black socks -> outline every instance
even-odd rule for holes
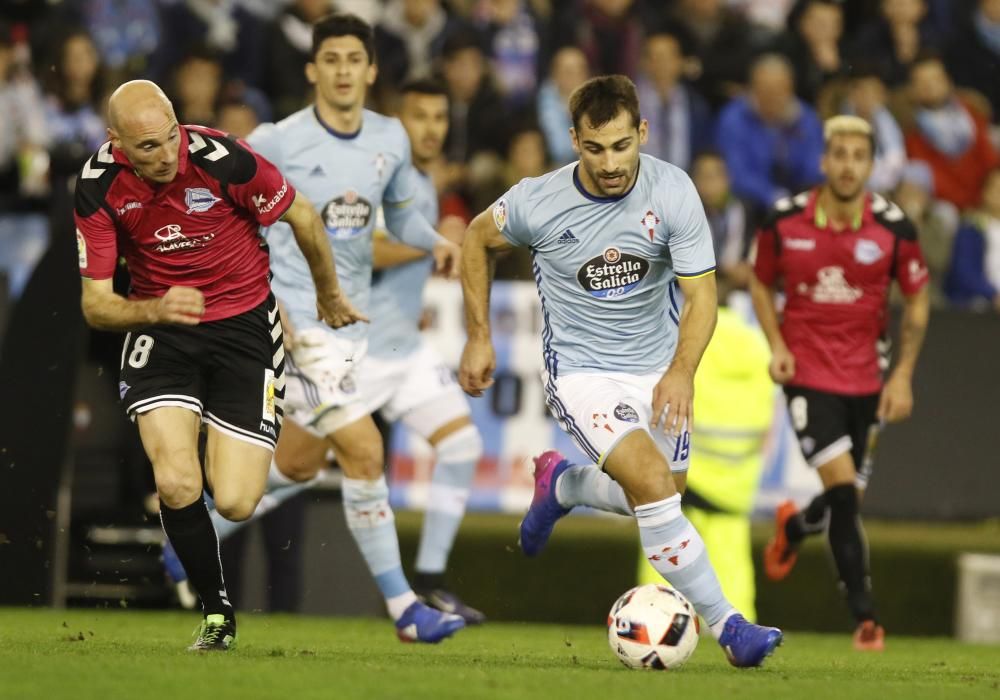
[[[166,506],[161,500],[160,509],[161,523],[188,576],[192,586],[202,599],[204,615],[221,614],[233,619],[233,610],[226,593],[221,562],[219,556],[219,545],[216,533],[203,498],[199,497],[194,503],[176,510]]]

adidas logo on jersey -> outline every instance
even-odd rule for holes
[[[568,229],[560,235],[557,239],[557,244],[561,245],[570,244],[575,244],[580,242],[574,235],[570,229]]]

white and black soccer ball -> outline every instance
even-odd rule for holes
[[[611,648],[624,665],[630,668],[663,670],[677,668],[686,662],[694,652],[699,638],[698,616],[689,601],[678,591],[664,583],[640,585],[624,593],[614,604],[608,616],[608,637]]]

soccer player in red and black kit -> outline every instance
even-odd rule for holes
[[[800,513],[790,500],[778,507],[776,535],[765,549],[765,572],[773,581],[786,577],[794,564],[799,545],[808,534],[820,532],[829,513],[828,542],[852,613],[857,623],[853,645],[862,651],[884,649],[884,630],[878,623],[872,598],[865,541],[859,516],[859,501],[869,477],[876,438],[881,425],[906,419],[913,409],[912,376],[925,333],[929,314],[928,276],[913,226],[896,205],[864,189],[873,166],[874,142],[870,125],[859,117],[839,116],[826,121],[822,168],[827,180],[821,187],[778,202],[756,237],[751,286],[754,308],[772,349],[770,376],[784,387],[792,424],[807,462],[817,470],[825,490]],[[887,325],[887,296],[894,278],[905,296],[899,353],[896,365],[883,385],[878,346]],[[780,323],[774,293],[782,281],[786,300]]]
[[[208,426],[204,471],[219,511],[232,521],[249,518],[261,497],[282,418],[284,356],[278,310],[269,286],[269,259],[258,230],[280,219],[290,224],[316,284],[318,316],[335,328],[363,319],[341,292],[325,230],[312,204],[296,192],[275,167],[243,143],[213,129],[178,124],[172,106],[158,86],[148,81],[131,81],[116,89],[109,102],[109,140],[84,165],[77,180],[75,212],[84,316],[97,329],[128,332],[123,348],[119,390],[128,414],[136,423],[154,471],[164,528],[203,603],[204,621],[192,650],[229,649],[236,641],[235,617],[227,597],[215,533],[204,500],[198,441],[201,422]],[[132,279],[128,300],[114,293],[111,280],[118,256],[124,256]]]

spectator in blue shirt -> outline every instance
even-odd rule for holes
[[[1000,314],[1000,167],[991,171],[987,177],[982,192],[981,209],[970,213],[956,235],[952,256],[950,272],[946,281],[945,290],[950,300],[957,305],[981,309],[991,309]]]
[[[721,112],[716,133],[716,143],[725,158],[735,193],[766,209],[782,197],[807,189],[821,180],[820,161],[823,150],[822,126],[814,110],[794,95],[793,69],[787,59],[778,54],[765,54],[756,60],[751,69],[749,94],[731,101]]]

